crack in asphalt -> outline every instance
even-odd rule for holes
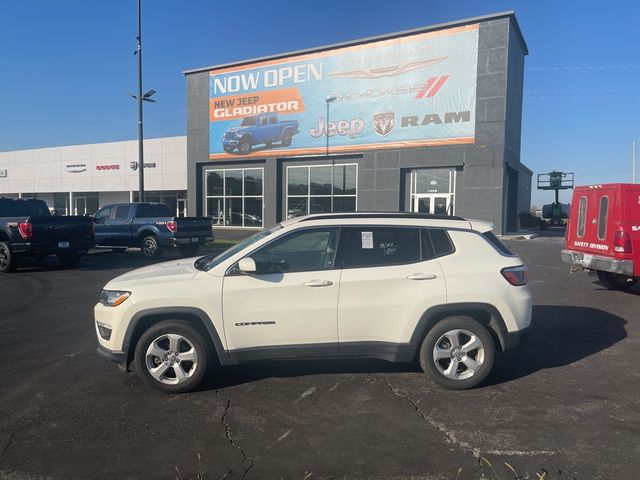
[[[448,430],[445,425],[436,421],[430,416],[423,412],[417,403],[406,393],[401,391],[396,387],[389,383],[386,379],[382,379],[382,381],[389,391],[394,394],[394,395],[407,401],[412,405],[418,415],[430,425],[445,436],[447,443],[452,444],[459,448],[471,452],[476,459],[481,458],[481,452],[466,442],[459,440],[454,433]],[[370,378],[377,382],[378,378],[367,371]]]
[[[16,431],[12,432],[8,441],[5,445],[0,452],[0,458],[1,458],[12,444],[14,439],[16,435]]]
[[[242,465],[246,460],[250,463],[243,473],[241,480],[246,479],[249,472],[254,466],[253,458],[247,455],[245,451],[233,438],[231,432],[231,428],[227,420],[228,415],[232,400],[232,397],[229,397],[223,414],[220,418],[221,422],[224,427],[225,435],[231,446],[238,450],[242,454],[242,459],[238,465]],[[225,480],[234,474],[234,467],[221,477],[221,480]],[[215,394],[219,395],[218,389]]]

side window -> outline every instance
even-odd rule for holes
[[[110,218],[112,211],[112,207],[105,207],[98,211],[95,217],[97,221],[98,220],[104,221]]]
[[[260,118],[260,125],[262,126],[267,125],[267,118],[268,117],[264,116]]]
[[[295,272],[323,270],[332,269],[334,261],[338,236],[338,229],[310,229],[292,233],[264,247],[250,256],[256,263],[258,274]]]
[[[269,123],[272,124],[276,124],[277,122],[277,117],[275,116],[271,116],[269,120]]]
[[[412,263],[421,261],[420,231],[416,228],[390,227],[351,227],[343,230],[345,236],[343,254],[343,268],[369,267]]]
[[[422,259],[427,260],[451,254],[455,251],[453,244],[445,229],[430,228],[432,229],[422,229]]]
[[[128,218],[129,214],[129,208],[131,208],[127,205],[116,207],[115,220],[125,220]]]
[[[150,206],[145,204],[140,204],[142,205],[138,205],[136,215],[139,218],[147,218],[151,216],[150,213]]]
[[[608,212],[608,196],[603,196],[600,200],[599,212],[598,225],[598,238],[603,241],[606,237],[607,226]]]
[[[585,233],[586,216],[587,206],[587,198],[583,196],[580,198],[579,205],[578,217],[577,228],[577,237],[583,237]]]

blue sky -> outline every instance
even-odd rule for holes
[[[533,1],[425,0],[309,1],[143,0],[144,89],[156,89],[158,103],[145,106],[145,135],[151,137],[185,134],[186,119],[184,70],[306,48],[514,9],[531,53],[526,60],[521,160],[534,171],[533,204],[550,203],[551,193],[535,192],[535,175],[556,169],[575,172],[577,184],[631,181],[631,141],[640,142],[640,1]],[[136,92],[136,0],[2,0],[0,12],[0,151],[137,138],[135,102],[125,92]]]

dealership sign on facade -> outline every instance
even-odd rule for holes
[[[478,39],[478,24],[448,29],[281,59],[210,71],[210,158],[217,159],[314,154],[324,153],[328,136],[331,153],[390,148],[421,147],[436,145],[473,143],[475,139],[475,110]]]

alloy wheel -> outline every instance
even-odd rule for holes
[[[145,358],[145,365],[150,375],[157,381],[163,384],[170,385],[177,385],[183,383],[187,380],[194,374],[198,367],[198,354],[192,342],[187,338],[178,334],[165,334],[158,337],[152,341],[146,351]]]
[[[446,377],[453,380],[462,380],[470,378],[481,368],[485,358],[485,351],[483,343],[477,335],[465,329],[453,329],[442,334],[436,342],[433,351],[433,357],[434,363],[439,372]]]

